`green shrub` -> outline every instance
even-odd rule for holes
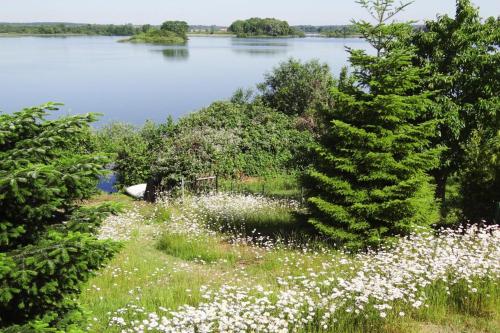
[[[242,175],[262,175],[279,173],[283,171],[299,169],[307,164],[307,160],[304,156],[308,146],[313,141],[310,132],[296,129],[295,121],[291,118],[274,110],[256,103],[249,104],[245,103],[217,102],[208,107],[181,119],[172,131],[170,136],[164,137],[164,141],[153,167],[155,176],[168,188],[178,184],[182,177],[191,181],[198,176],[207,175],[217,175],[221,177],[238,178]]]
[[[90,208],[81,206],[81,202],[91,196],[95,191],[98,177],[104,174],[104,169],[109,160],[103,156],[82,152],[81,140],[87,137],[90,123],[97,118],[91,114],[67,117],[50,121],[45,119],[48,112],[57,109],[57,105],[48,103],[39,107],[27,108],[15,114],[0,114],[0,331],[52,332],[55,327],[64,331],[75,331],[71,322],[80,317],[76,298],[80,291],[81,284],[110,259],[118,248],[114,242],[97,240],[94,235],[101,221],[115,208],[111,205],[101,205]]]

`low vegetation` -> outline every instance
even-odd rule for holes
[[[358,254],[352,254],[336,250],[320,239],[289,231],[288,237],[275,237],[283,232],[274,229],[274,237],[260,232],[275,228],[276,214],[288,214],[287,221],[303,208],[296,202],[287,200],[274,200],[256,196],[220,194],[187,198],[183,201],[164,201],[148,206],[146,216],[155,216],[151,211],[169,210],[169,218],[141,218],[139,211],[146,212],[140,203],[118,219],[110,218],[104,225],[105,235],[128,240],[124,249],[110,265],[89,282],[82,296],[82,305],[92,311],[93,319],[89,326],[89,332],[133,332],[140,330],[147,332],[244,331],[275,332],[331,332],[335,331],[364,332],[426,332],[428,327],[441,331],[494,332],[498,330],[500,266],[497,259],[500,249],[498,228],[480,229],[472,225],[458,231],[420,232],[401,240],[394,246]],[[130,226],[122,231],[110,232],[114,227],[124,224]]]
[[[164,44],[168,45],[173,44],[179,44],[181,45],[186,43],[188,39],[187,34],[189,26],[186,22],[180,21],[165,21],[159,29],[153,27],[149,27],[148,30],[134,35],[128,39],[122,40],[122,42],[142,43],[159,44]]]

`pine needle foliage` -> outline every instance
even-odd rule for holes
[[[406,42],[411,34],[410,24],[386,22],[407,5],[395,6],[392,0],[358,1],[377,20],[375,24],[364,21],[354,23],[376,52],[372,55],[363,50],[348,49],[353,74],[348,75],[346,69],[342,72],[338,86],[332,90],[335,107],[322,114],[325,130],[316,149],[316,159],[313,166],[304,176],[304,185],[307,189],[309,209],[312,215],[309,221],[321,232],[340,244],[355,249],[378,245],[396,235],[404,235],[415,230],[417,226],[428,226],[438,220],[437,208],[433,199],[433,189],[426,172],[438,163],[440,149],[431,147],[430,142],[436,131],[436,122],[421,120],[430,106],[429,93],[418,92],[421,77],[426,69],[412,66],[414,51]]]
[[[45,120],[48,113],[58,108],[58,104],[51,103],[36,107],[28,108],[13,114],[0,114],[0,332],[62,332],[77,331],[74,321],[81,316],[76,298],[80,291],[81,284],[85,281],[113,255],[118,248],[117,243],[97,240],[94,234],[101,221],[117,207],[110,205],[87,207],[81,206],[82,201],[89,198],[95,191],[98,176],[104,173],[108,158],[85,153],[84,140],[89,132],[89,124],[96,120],[96,115],[69,116],[54,120]]]

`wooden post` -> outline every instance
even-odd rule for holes
[[[185,192],[184,194],[185,188],[185,184],[184,177],[182,177],[181,180],[181,190],[182,202],[184,202],[185,196]]]
[[[215,181],[216,193],[220,192],[219,191],[219,188],[218,175],[215,176]]]

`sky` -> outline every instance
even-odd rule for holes
[[[354,0],[0,0],[0,22],[75,22],[79,23],[122,24],[128,23],[139,24],[159,24],[166,20],[185,20],[190,24],[215,25],[228,25],[236,19],[244,19],[252,17],[274,17],[286,20],[292,25],[307,24],[315,25],[346,24],[353,18],[367,18],[365,11],[356,4]],[[397,17],[398,20],[417,20],[421,22],[426,19],[433,19],[438,14],[453,14],[455,10],[455,0],[417,0],[402,14]],[[500,16],[500,0],[473,0],[473,4],[480,7],[481,16]]]

